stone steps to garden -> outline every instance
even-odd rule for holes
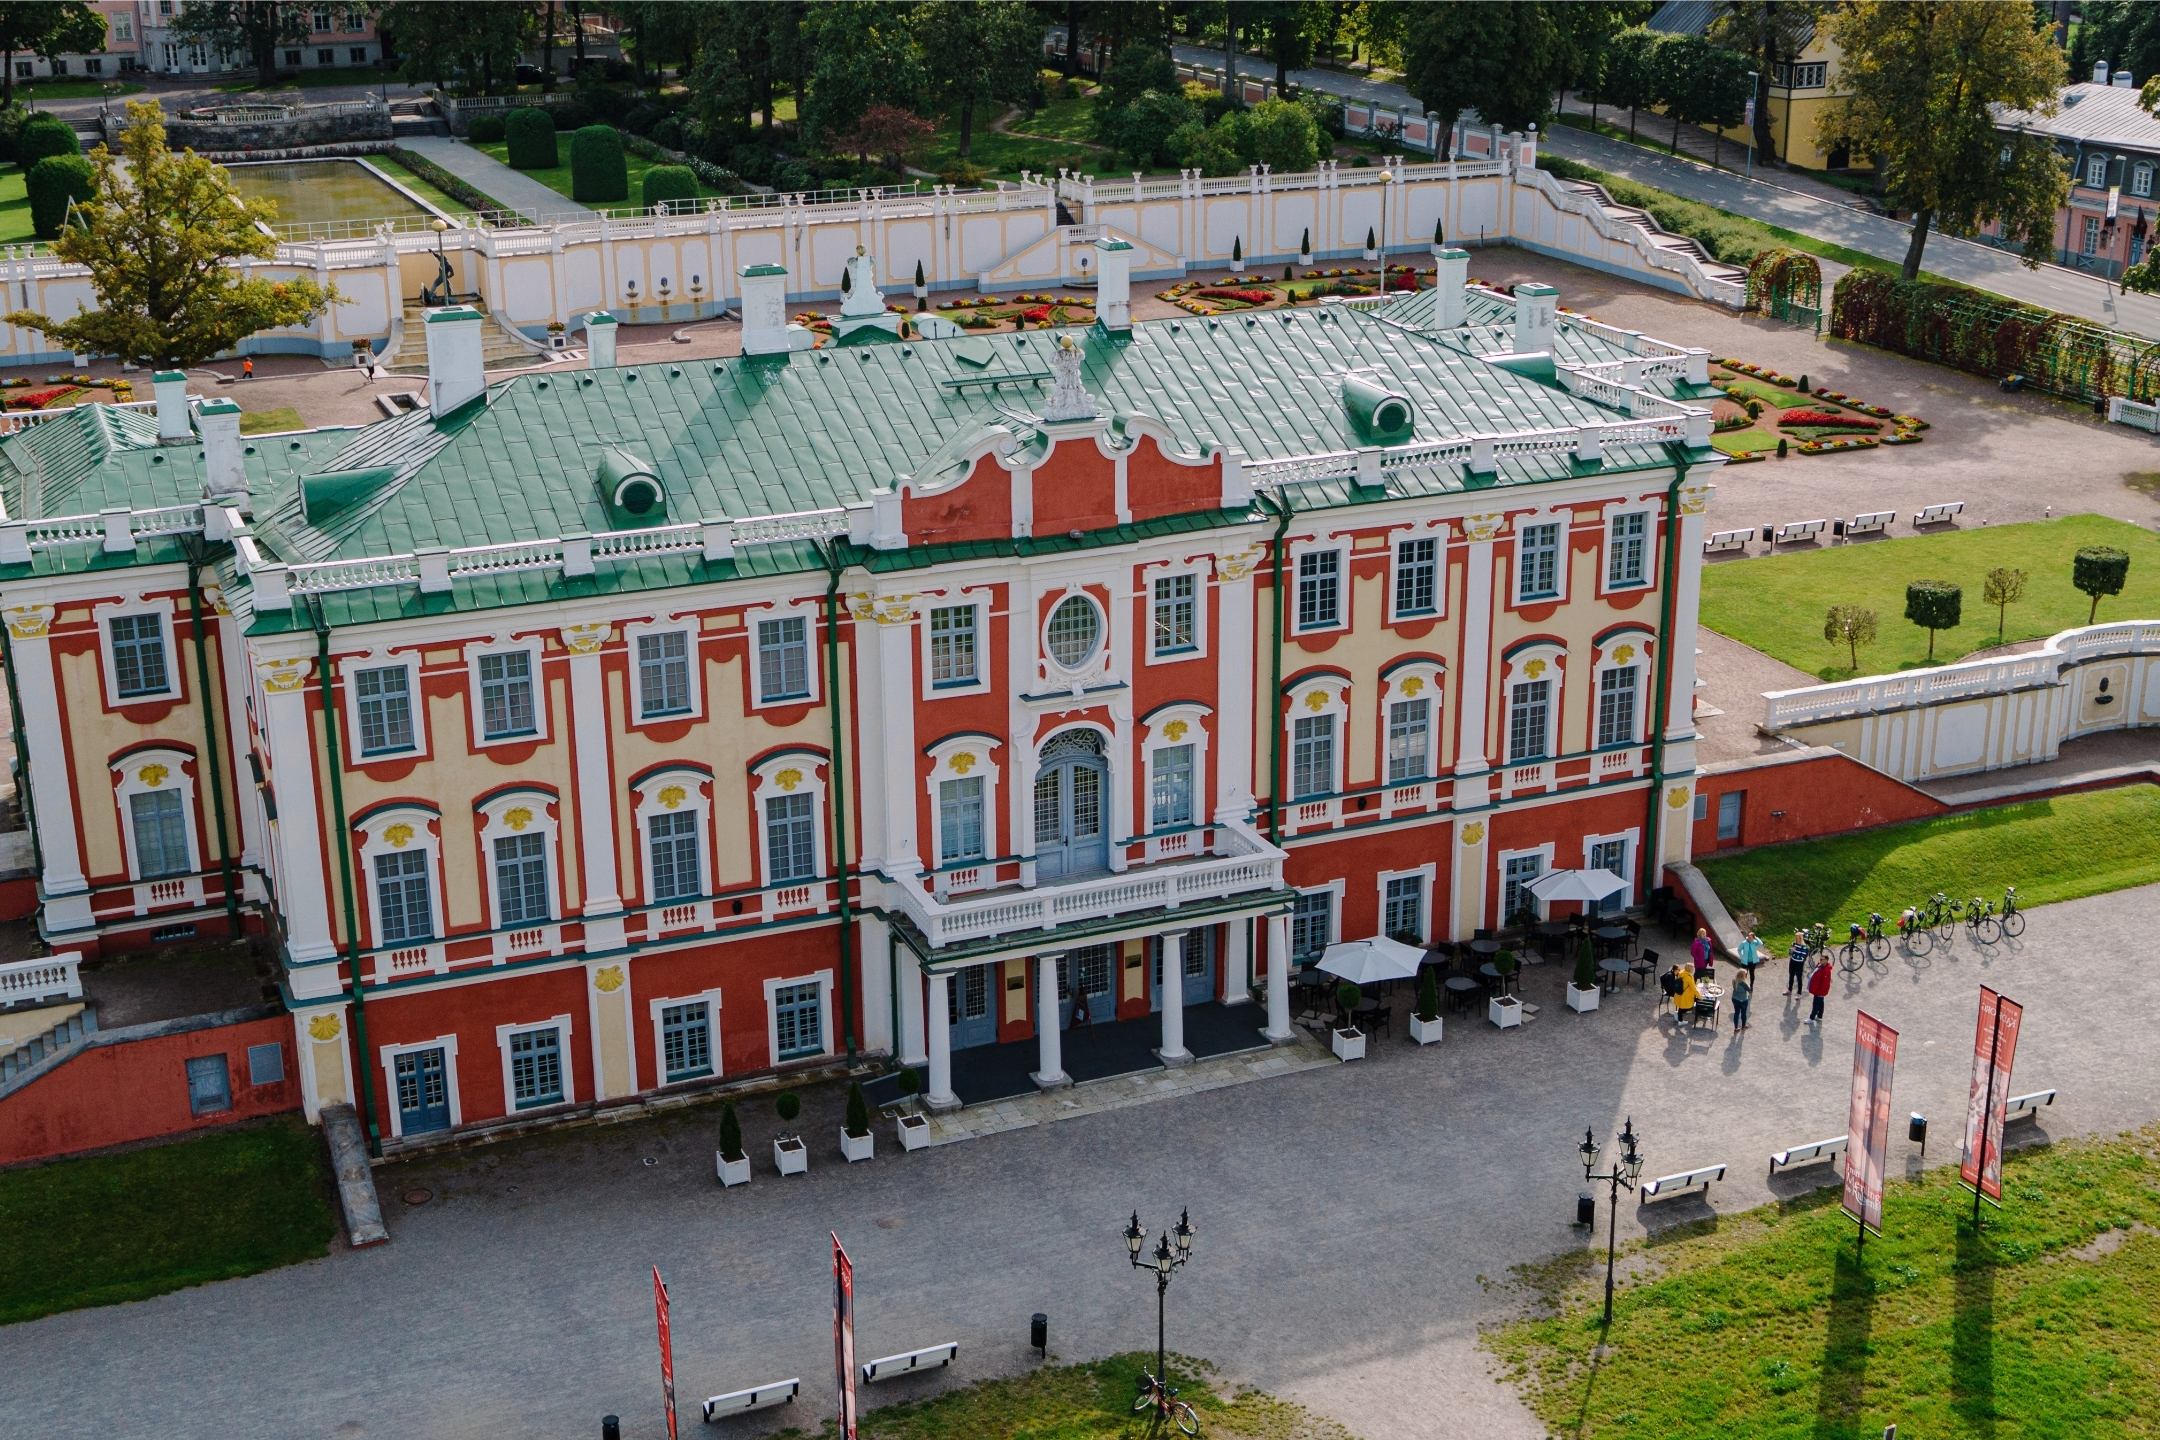
[[[487,316],[489,322],[483,334],[482,360],[484,369],[495,370],[544,363],[556,357],[521,336],[514,335],[477,299],[460,301]],[[424,320],[426,308],[413,301],[406,303],[395,344],[383,357],[379,368],[395,374],[424,374],[428,371]]]
[[[1592,199],[1607,216],[1617,222],[1636,226],[1645,232],[1654,247],[1673,253],[1689,255],[1699,261],[1708,276],[1742,285],[1746,278],[1746,269],[1717,261],[1698,241],[1666,230],[1642,208],[1619,203],[1598,183],[1577,179],[1561,180],[1563,188]]]

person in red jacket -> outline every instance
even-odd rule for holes
[[[1809,1022],[1819,1025],[1823,1017],[1826,998],[1830,990],[1832,981],[1832,968],[1827,959],[1822,959],[1808,977],[1807,986],[1809,994],[1813,997]]]

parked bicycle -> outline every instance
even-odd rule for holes
[[[1961,909],[1960,903],[1951,899],[1943,892],[1937,890],[1932,897],[1917,907],[1924,924],[1946,943],[1954,939],[1956,926]]]
[[[2001,934],[2000,923],[1994,915],[1992,903],[1979,896],[1975,896],[1966,902],[1965,913],[1966,924],[1973,937],[1982,944],[1992,944]]]
[[[2002,935],[2014,938],[2022,933],[2025,927],[2024,913],[2019,904],[2015,885],[2006,886],[1999,922]]]
[[[1140,1392],[1132,1408],[1135,1414],[1153,1412],[1158,1420],[1173,1423],[1180,1432],[1188,1436],[1197,1435],[1199,1427],[1198,1415],[1190,1404],[1177,1398],[1179,1392],[1173,1387],[1167,1387],[1151,1372],[1143,1370]]]
[[[1932,933],[1920,907],[1908,906],[1900,915],[1899,928],[1901,939],[1909,957],[1916,958],[1926,954],[1932,947],[1933,940]]]
[[[1840,968],[1846,973],[1856,972],[1864,961],[1879,963],[1888,957],[1889,944],[1885,934],[1885,919],[1879,912],[1871,912],[1868,923],[1849,922],[1849,935],[1845,944],[1838,949]]]

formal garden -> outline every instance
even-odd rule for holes
[[[1713,403],[1713,445],[1734,462],[1749,463],[1770,457],[1807,456],[1917,443],[1928,422],[1824,387],[1810,387],[1808,377],[1789,375],[1733,358],[1714,361],[1709,380],[1722,393]]]

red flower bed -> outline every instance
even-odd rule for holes
[[[1252,306],[1262,306],[1274,299],[1272,291],[1252,289],[1242,289],[1217,287],[1200,290],[1197,295],[1201,298],[1236,301]]]
[[[69,385],[25,392],[8,398],[7,404],[15,408],[36,410],[77,392],[81,387]]]
[[[1044,324],[1048,322],[1051,312],[1051,308],[1046,305],[1033,308],[1023,312],[1022,319],[1029,324]]]
[[[1420,280],[1414,271],[1397,272],[1389,281],[1388,288],[1393,291],[1417,291]]]
[[[1782,425],[1836,428],[1871,431],[1882,428],[1879,421],[1848,413],[1798,408],[1783,411],[1779,418]]]

